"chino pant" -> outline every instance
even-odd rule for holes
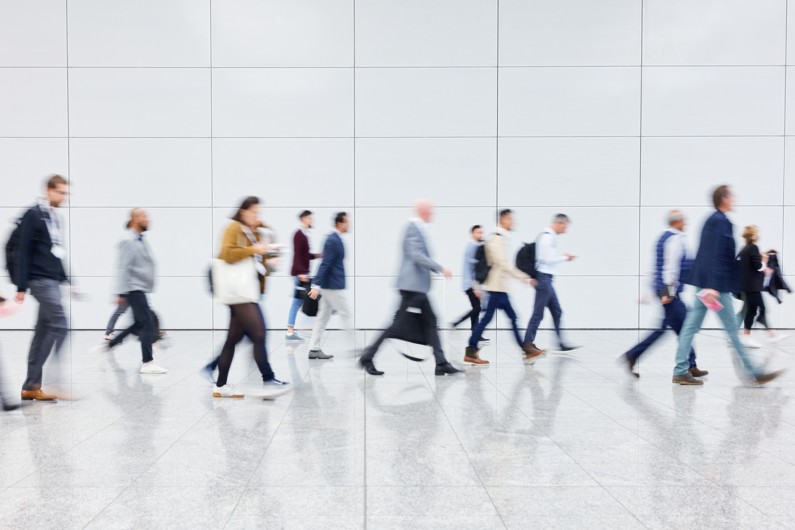
[[[536,278],[537,282],[534,306],[534,310],[528,325],[525,336],[525,342],[534,342],[539,327],[543,319],[545,309],[549,308],[560,346],[564,346],[561,331],[561,324],[562,310],[557,297],[553,284],[553,276],[549,274],[538,272]]]
[[[40,390],[43,377],[43,367],[53,349],[59,354],[68,333],[68,325],[61,298],[60,282],[53,279],[37,278],[29,281],[30,294],[39,302],[39,310],[33,338],[29,351],[27,377],[22,390]]]
[[[323,289],[320,297],[319,304],[318,313],[309,346],[309,351],[315,351],[321,349],[322,340],[327,324],[333,313],[335,313],[343,319],[345,328],[349,330],[352,329],[350,318],[350,313],[345,295],[345,291],[341,289]]]

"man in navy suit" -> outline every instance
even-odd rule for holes
[[[442,348],[437,328],[437,320],[427,295],[431,287],[431,272],[443,274],[448,279],[452,276],[451,272],[442,266],[430,257],[430,246],[428,241],[427,226],[433,217],[433,205],[428,199],[421,199],[415,203],[416,217],[410,220],[406,227],[403,240],[403,252],[397,284],[401,297],[401,302],[398,314],[416,309],[420,313],[423,330],[426,341],[432,348],[437,363],[435,374],[441,376],[461,372],[447,361]],[[374,343],[366,349],[359,362],[361,367],[370,375],[383,375],[383,371],[377,370],[373,363],[373,359],[381,344],[388,338],[401,338],[401,319],[396,318],[392,325],[380,335]]]
[[[350,314],[344,292],[346,281],[344,265],[345,253],[345,247],[341,236],[348,231],[349,225],[348,217],[346,212],[338,212],[335,217],[335,229],[327,238],[324,244],[323,259],[308,295],[314,300],[322,293],[319,302],[318,314],[310,342],[308,358],[313,359],[332,359],[333,355],[326,354],[321,350],[322,338],[327,324],[332,314],[336,313],[344,320],[346,329],[352,329],[350,321]]]
[[[700,289],[700,296],[696,298],[693,308],[688,314],[680,334],[672,382],[681,385],[702,385],[704,381],[693,376],[690,372],[689,355],[694,337],[701,327],[709,306],[718,301],[723,307],[717,313],[744,368],[758,384],[764,384],[779,376],[781,372],[764,373],[752,363],[739,339],[737,318],[734,314],[732,292],[739,290],[739,271],[736,261],[736,249],[732,223],[725,214],[733,209],[733,196],[729,187],[724,185],[716,188],[713,194],[713,203],[716,210],[707,220],[702,230],[699,248],[690,273],[688,283]]]

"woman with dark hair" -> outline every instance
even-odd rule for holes
[[[260,305],[254,302],[229,305],[231,314],[227,338],[217,361],[218,375],[213,392],[213,397],[243,398],[243,394],[238,393],[226,382],[234,355],[236,345],[246,336],[252,341],[254,357],[266,388],[264,399],[271,399],[289,391],[288,383],[276,378],[268,361],[266,342],[266,329],[264,317]],[[260,200],[256,197],[247,197],[242,203],[224,233],[220,252],[218,258],[230,264],[236,263],[246,259],[253,259],[259,282],[259,293],[264,293],[267,271],[265,261],[269,255],[269,246],[261,242],[260,228],[265,227],[259,218]]]
[[[771,342],[775,342],[783,338],[770,329],[767,321],[765,304],[762,294],[765,288],[765,278],[773,272],[768,266],[768,254],[762,254],[756,244],[759,239],[759,231],[756,225],[745,226],[742,236],[747,243],[737,256],[740,269],[741,289],[741,297],[744,303],[741,315],[743,319],[744,328],[740,337],[743,345],[749,348],[758,348],[762,346],[750,337],[752,327],[755,321],[762,325],[768,332]]]

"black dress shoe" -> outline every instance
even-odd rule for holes
[[[441,364],[437,364],[435,371],[435,376],[440,376],[462,372],[461,370],[457,369],[448,362]]]
[[[367,373],[374,376],[379,376],[384,375],[384,371],[379,371],[374,365],[372,361],[364,361],[360,357],[359,364],[365,371]]]
[[[624,363],[627,367],[630,374],[639,379],[639,375],[635,369],[635,366],[637,361],[630,358],[627,354],[623,354],[619,359],[619,361]]]

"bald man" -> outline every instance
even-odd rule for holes
[[[132,310],[135,319],[133,325],[123,331],[107,343],[106,349],[110,350],[121,344],[125,337],[132,333],[137,333],[141,344],[142,362],[140,374],[166,374],[167,370],[157,365],[153,359],[153,347],[155,328],[154,316],[147,299],[147,294],[153,291],[155,280],[155,264],[153,254],[144,236],[149,227],[149,217],[145,210],[137,208],[131,211],[128,225],[129,229],[128,237],[121,241],[119,245],[118,287],[116,292],[119,296],[119,306],[126,301]]]
[[[447,278],[451,277],[451,272],[430,258],[427,228],[433,217],[433,204],[427,198],[415,202],[416,217],[410,220],[406,227],[403,240],[403,255],[397,283],[401,298],[400,306],[392,325],[380,335],[373,345],[367,348],[359,361],[362,368],[371,375],[384,375],[374,366],[373,359],[382,342],[388,338],[401,338],[401,314],[407,311],[419,310],[423,327],[425,342],[432,347],[436,362],[436,375],[440,376],[461,372],[447,361],[443,352],[437,328],[437,320],[427,295],[431,286],[431,273],[441,273]]]

